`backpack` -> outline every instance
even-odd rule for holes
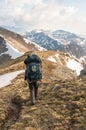
[[[27,77],[27,79],[29,79],[31,81],[31,80],[36,80],[37,81],[42,79],[42,66],[41,66],[41,63],[37,61],[40,61],[38,60],[38,57],[36,58],[36,55],[35,56],[34,55],[30,57],[30,56],[28,61],[31,61],[27,64],[27,67],[26,67],[26,77]],[[37,60],[36,60],[37,59]]]

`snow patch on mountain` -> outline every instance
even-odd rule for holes
[[[82,64],[81,64],[73,59],[68,59],[67,63],[66,63],[68,68],[72,69],[72,70],[76,71],[77,75],[79,75],[81,70],[83,69],[83,68]]]
[[[57,41],[58,45],[62,45],[60,44],[65,45],[71,44],[70,43],[70,41],[66,41],[65,39],[59,38],[53,36],[52,33],[47,35],[49,36],[49,37]]]
[[[4,38],[3,35],[0,34],[0,37]]]
[[[54,55],[58,58],[59,58],[59,54]]]
[[[56,62],[55,63],[58,61],[54,60],[56,59],[51,56],[47,58],[49,59],[48,60],[52,62]]]
[[[84,39],[84,40],[79,43],[79,44],[83,46],[84,45],[86,44],[86,39]]]
[[[35,45],[36,48],[40,51],[45,51],[48,50],[40,46],[34,42],[30,42],[30,40],[26,38],[24,38],[24,40],[27,44],[31,44]]]
[[[83,62],[85,63],[86,61],[86,56],[82,56],[84,57],[80,57],[80,62],[84,63]]]
[[[59,64],[65,66],[70,69],[76,72],[78,76],[80,73],[80,71],[84,69],[82,62],[79,62],[81,61],[76,58],[69,55],[67,57],[66,53],[63,55],[61,55],[57,53],[58,54],[53,55],[49,57],[48,58],[49,61]]]
[[[16,78],[17,75],[24,72],[24,70],[19,70],[21,71],[17,71],[9,73],[8,73],[1,75],[0,76],[0,88],[4,87],[12,83],[10,82],[15,78]]]
[[[52,62],[57,63],[57,62],[61,64],[62,66],[62,63],[59,56],[61,55],[57,54],[54,56],[52,56],[48,57],[48,60]]]
[[[9,54],[11,57],[11,59],[14,59],[23,55],[23,53],[21,53],[16,49],[7,42],[5,43],[6,45],[6,49],[7,47],[8,51],[1,53],[0,56],[4,54]]]
[[[21,53],[16,49],[8,43],[6,41],[6,46],[8,49],[7,53],[6,51],[5,54],[9,54],[10,55],[12,59],[14,59],[23,55],[23,53]]]
[[[30,44],[31,44],[31,41],[29,39],[25,38],[24,39],[25,43]]]
[[[55,60],[56,58],[58,62],[62,65],[62,63],[59,56],[61,55],[57,54],[55,56]]]
[[[33,42],[33,44],[37,47],[39,51],[43,51],[48,50],[44,48]]]

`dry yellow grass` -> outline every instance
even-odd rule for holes
[[[51,55],[49,54],[53,55],[57,53],[55,52],[50,51],[48,52],[43,53],[39,52],[35,52],[42,58],[43,66],[43,79],[39,87],[39,96],[37,100],[36,99],[36,104],[33,106],[30,105],[30,99],[29,90],[27,82],[24,81],[24,73],[19,75],[16,79],[13,80],[12,84],[4,88],[0,89],[0,130],[85,130],[86,126],[86,78],[80,79],[80,80],[76,78],[75,74],[64,66],[62,66],[57,63],[53,63],[47,60],[47,58]],[[23,69],[24,67],[23,61],[25,58],[27,54],[24,55],[24,56],[19,59],[16,60],[11,62],[9,67],[7,67],[3,70],[2,68],[0,71],[1,73],[10,72],[16,70],[19,68]]]
[[[40,85],[39,90],[39,97],[37,101],[36,99],[36,104],[33,106],[30,105],[29,92],[28,86],[26,82],[24,82],[23,77],[24,79],[23,74],[20,74],[13,82],[13,84],[5,88],[1,89],[0,100],[0,124],[1,130],[5,130],[8,126],[8,130],[25,130],[23,129],[30,130],[51,130],[69,130],[67,129],[74,130],[80,130],[85,129],[86,119],[85,121],[86,111],[86,102],[85,104],[86,98],[86,88],[85,83],[86,85],[86,79],[80,80],[63,80],[51,81],[51,83],[46,83],[46,84],[42,82]]]

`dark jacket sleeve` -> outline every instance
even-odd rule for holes
[[[24,80],[28,79],[27,78],[27,70],[26,68],[25,73]]]

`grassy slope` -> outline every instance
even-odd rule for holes
[[[23,81],[23,74],[19,76],[14,80],[13,84],[1,90],[0,99],[0,123],[2,130],[6,130],[8,127],[8,130],[85,130],[86,126],[85,124],[86,122],[86,96],[86,79],[82,80],[72,80],[74,81],[66,80],[59,80],[49,83],[41,83],[39,89],[39,97],[37,101],[36,100],[36,105],[32,106],[30,105],[29,92],[28,86],[26,82]]]
[[[3,130],[85,130],[86,128],[86,102],[85,104],[86,98],[86,77],[82,80],[76,79],[74,75],[69,73],[71,72],[64,67],[59,65],[55,65],[50,62],[46,62],[45,58],[49,55],[55,53],[50,51],[51,52],[41,53],[39,54],[42,59],[43,63],[43,78],[42,83],[40,83],[38,100],[36,101],[36,105],[32,106],[30,105],[29,92],[28,86],[26,82],[24,80],[24,74],[19,75],[15,80],[13,80],[12,84],[7,87],[0,89],[0,129]],[[22,60],[26,57],[24,55],[23,57],[14,61],[10,61],[12,62],[8,64],[12,65],[11,66],[1,70],[2,73],[13,71],[20,68],[23,69],[24,67]],[[55,72],[56,69],[56,74]]]
[[[18,49],[20,52],[25,52],[29,50],[27,49],[32,49],[28,47],[28,46],[23,39],[24,38],[20,35],[6,29],[2,28],[0,28],[0,34],[4,37],[7,42],[11,44],[14,48]],[[15,47],[15,45],[16,45],[16,46]]]

